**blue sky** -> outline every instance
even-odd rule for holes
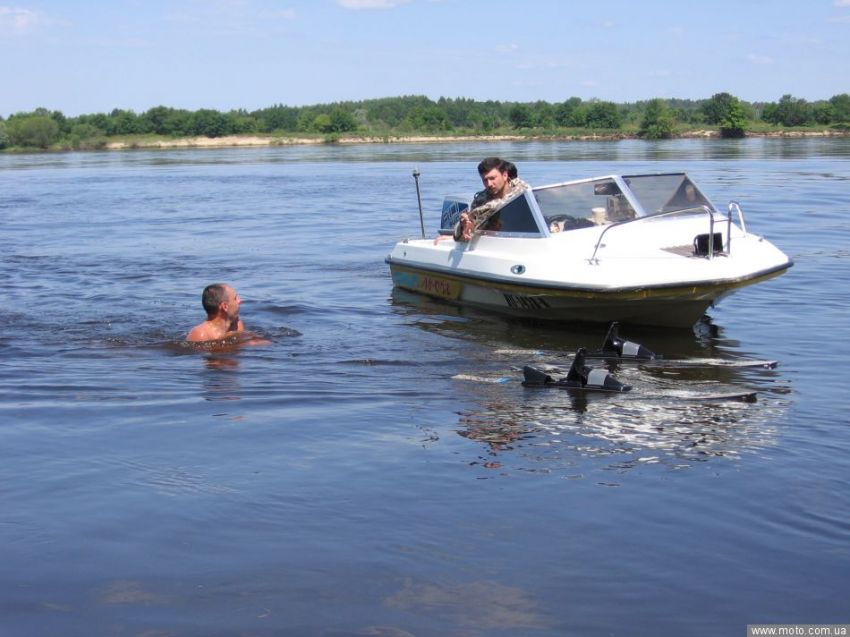
[[[572,96],[627,102],[657,97],[706,98],[723,90],[748,101],[777,101],[785,92],[811,101],[850,91],[850,0],[717,0],[698,2],[665,2],[654,0],[488,0],[71,0],[0,0],[0,117],[42,106],[71,115],[129,109],[141,112],[158,105],[190,109],[256,109],[275,104],[299,105],[415,94],[509,101],[562,101]]]

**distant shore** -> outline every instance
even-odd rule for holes
[[[107,150],[247,147],[337,144],[343,145],[360,144],[450,143],[455,142],[547,141],[614,141],[628,139],[639,139],[636,135],[624,133],[610,134],[567,136],[525,136],[521,135],[429,136],[416,135],[406,136],[341,136],[333,139],[313,137],[292,137],[245,135],[214,137],[192,137],[188,138],[124,140],[108,142],[102,147]],[[820,130],[792,131],[747,132],[746,137],[774,138],[833,137],[849,137],[850,131]],[[675,138],[720,138],[719,132],[714,130],[696,130],[676,135]]]
[[[191,149],[241,147],[307,146],[326,145],[463,143],[488,142],[547,142],[596,141],[605,142],[642,139],[635,133],[619,131],[602,133],[553,134],[523,135],[518,134],[462,135],[425,135],[421,134],[399,135],[305,135],[299,136],[246,134],[215,137],[198,136],[188,137],[176,137],[145,135],[136,135],[113,138],[107,138],[72,146],[56,144],[46,148],[14,147],[0,149],[0,154],[43,152],[92,151],[122,151],[138,149]],[[805,129],[746,131],[744,137],[757,138],[850,138],[850,130],[823,129],[819,130]],[[709,129],[696,129],[673,134],[673,139],[721,139],[720,131]]]

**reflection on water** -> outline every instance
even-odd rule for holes
[[[556,472],[570,470],[588,458],[602,459],[609,469],[625,470],[648,463],[665,465],[677,469],[720,457],[740,459],[748,454],[758,453],[774,444],[777,433],[775,423],[787,407],[787,403],[763,397],[755,404],[736,401],[696,400],[678,400],[672,397],[614,396],[595,396],[558,390],[528,390],[533,396],[513,396],[520,401],[517,405],[502,397],[488,400],[488,394],[478,395],[482,403],[478,409],[461,412],[458,421],[458,435],[486,444],[485,466],[502,466],[501,453],[510,451],[509,461],[516,470]]]
[[[240,362],[235,352],[230,354],[208,354],[204,356],[203,361],[205,369],[202,379],[205,400],[211,402],[237,401],[241,400],[241,386],[239,370]],[[241,420],[245,416],[228,413],[222,413],[215,416],[227,416],[234,420]]]
[[[492,313],[438,299],[431,298],[393,287],[390,302],[393,310],[409,322],[424,330],[450,338],[493,343],[494,350],[486,352],[488,356],[510,354],[512,350],[530,350],[525,354],[532,354],[540,350],[559,351],[571,354],[580,346],[592,351],[602,347],[606,328],[596,323],[571,323],[567,325],[552,322],[496,316]],[[707,357],[717,355],[717,345],[723,342],[721,330],[706,316],[691,329],[673,329],[648,326],[629,326],[626,336],[631,340],[640,342],[651,350],[668,358]]]
[[[802,159],[814,157],[845,158],[850,156],[850,138],[749,138],[737,140],[718,140],[686,139],[660,140],[649,144],[642,140],[583,141],[555,142],[542,140],[473,142],[449,144],[420,143],[406,144],[359,144],[248,148],[145,150],[115,153],[81,153],[0,155],[0,170],[50,169],[54,170],[99,171],[100,176],[111,170],[148,168],[178,171],[186,167],[256,167],[304,163],[337,162],[342,166],[362,162],[410,162],[415,163],[466,162],[472,171],[479,158],[492,155],[508,157],[525,167],[531,162],[603,162],[622,165],[631,162],[674,161],[678,163],[697,161],[734,161],[744,159],[751,162],[775,159]]]
[[[145,606],[168,605],[174,601],[162,595],[145,589],[143,583],[135,580],[117,580],[107,585],[100,594],[99,599],[99,603],[105,605],[128,605],[139,604]]]
[[[443,584],[416,582],[408,578],[404,583],[403,588],[386,599],[385,604],[390,607],[428,616],[435,613],[450,624],[477,631],[503,631],[538,630],[546,627],[548,623],[534,599],[522,589],[488,581],[476,581],[459,584]]]
[[[543,366],[554,378],[567,375],[573,352],[581,345],[591,350],[601,346],[606,329],[597,325],[567,326],[497,318],[435,300],[401,292],[393,294],[393,307],[419,329],[464,340],[466,367],[455,378],[460,390],[475,406],[459,412],[457,434],[483,444],[485,454],[473,462],[491,468],[512,468],[525,471],[574,472],[578,457],[603,459],[607,468],[621,470],[657,463],[678,469],[715,458],[740,459],[776,444],[775,423],[789,406],[787,385],[780,370],[762,366],[747,367],[747,354],[706,317],[692,330],[631,329],[622,337],[640,342],[666,358],[647,362],[587,361],[592,367],[605,367],[633,389],[630,393],[614,394],[521,387],[523,365]],[[743,401],[747,392],[758,392],[755,403]]]

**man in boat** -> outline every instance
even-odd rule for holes
[[[241,300],[235,289],[226,283],[217,283],[206,286],[202,294],[202,304],[208,319],[191,329],[186,338],[190,342],[198,342],[222,340],[244,332],[244,325],[239,316]]]
[[[482,229],[486,229],[488,223],[498,210],[506,203],[521,193],[529,187],[527,183],[518,178],[515,165],[496,157],[487,157],[478,166],[478,171],[485,189],[475,194],[469,211],[461,213],[458,223],[454,230],[454,241],[469,241],[473,233]]]

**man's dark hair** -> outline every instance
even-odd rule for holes
[[[505,172],[505,162],[501,158],[495,157],[487,157],[479,163],[478,168],[479,175],[483,176],[487,173],[494,169],[498,169],[501,172]]]
[[[508,173],[509,178],[512,180],[518,178],[518,172],[517,168],[515,164],[509,161],[503,161],[503,166],[504,170]]]
[[[219,283],[207,285],[202,293],[202,305],[207,314],[208,318],[214,317],[218,311],[219,305],[226,300],[226,289],[225,284]]]

